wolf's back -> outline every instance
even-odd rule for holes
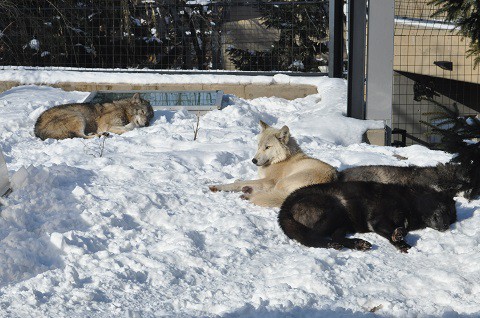
[[[34,127],[34,132],[35,136],[43,140],[50,138],[59,139],[63,139],[76,137],[88,131],[94,131],[96,126],[95,121],[95,105],[87,104],[75,103],[77,104],[67,104],[53,107],[43,112],[38,118]]]
[[[459,191],[469,189],[470,187],[470,177],[463,166],[458,164],[452,164],[448,163],[430,167],[421,167],[407,166],[409,167],[380,165],[376,166],[360,166],[346,169],[338,173],[338,178],[341,182],[364,181],[371,181],[386,184],[395,184],[413,186],[423,186],[432,188],[438,191],[449,191],[453,195]]]

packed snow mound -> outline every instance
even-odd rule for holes
[[[75,187],[70,180],[77,179],[80,183],[88,180],[91,175],[90,171],[62,165],[54,165],[50,167],[36,168],[32,166],[27,169],[28,175],[25,187],[12,193],[7,201],[8,205],[1,210],[0,227],[1,236],[0,253],[0,259],[3,265],[0,269],[0,286],[30,278],[44,271],[64,266],[56,247],[50,241],[48,235],[57,232],[63,233],[74,229],[83,230],[87,229],[87,225],[80,217],[81,212],[76,208],[78,202],[72,193]]]
[[[277,209],[254,206],[234,193],[211,193],[207,185],[256,178],[256,167],[250,162],[256,150],[256,136],[260,130],[259,119],[275,127],[286,125],[306,153],[331,164],[341,170],[352,166],[381,164],[430,166],[451,160],[452,155],[420,146],[401,148],[373,146],[361,143],[361,137],[367,128],[381,128],[383,123],[346,118],[346,82],[322,78],[317,80],[318,94],[291,101],[275,98],[242,99],[229,95],[224,109],[212,111],[201,117],[198,139],[192,141],[196,115],[183,110],[176,112],[156,110],[152,125],[109,138],[54,140],[41,141],[33,135],[33,125],[42,111],[59,104],[83,101],[88,94],[40,86],[21,86],[0,94],[0,142],[10,173],[25,165],[29,171],[26,185],[1,200],[0,213],[0,317],[282,317],[465,316],[480,314],[480,243],[480,200],[467,201],[456,197],[459,220],[446,232],[425,229],[409,233],[406,241],[413,246],[408,255],[400,253],[384,239],[372,233],[356,235],[374,244],[369,252],[308,248],[288,239],[277,225]],[[289,77],[281,76],[275,80],[287,82]],[[217,80],[206,76],[203,81]]]

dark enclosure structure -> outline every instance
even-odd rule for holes
[[[395,136],[396,144],[401,144],[402,134],[408,145],[415,143],[430,145],[439,141],[439,136],[429,134],[430,127],[418,123],[422,121],[436,123],[434,119],[439,110],[435,105],[425,100],[425,97],[433,99],[446,106],[458,105],[461,115],[476,116],[480,111],[480,66],[474,67],[475,56],[468,56],[470,40],[459,35],[455,24],[444,22],[445,15],[434,15],[438,8],[430,4],[430,0],[396,0],[395,8],[393,111],[393,126],[400,133]]]
[[[225,1],[86,0],[40,1],[0,1],[0,65],[115,69],[200,70],[283,71],[320,73],[327,71],[328,1],[322,0],[290,1],[239,0]]]

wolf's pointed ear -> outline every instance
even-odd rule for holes
[[[141,100],[140,95],[139,93],[135,93],[132,97],[132,101],[136,102],[140,102]]]
[[[282,143],[287,144],[290,136],[289,129],[286,125],[284,126],[283,126],[277,134],[277,137]]]
[[[262,129],[262,131],[263,131],[270,127],[270,126],[261,120],[260,119],[259,123]]]

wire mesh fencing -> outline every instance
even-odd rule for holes
[[[198,70],[235,70],[269,72],[281,71],[318,73],[327,71],[328,11],[328,0],[282,1],[263,0],[218,2],[206,0],[199,1],[163,0],[67,0],[11,1],[0,1],[0,67],[12,66],[61,67],[115,69]]]
[[[0,0],[0,69],[15,67],[72,68],[112,70],[136,70],[170,71],[195,70],[215,71],[284,72],[319,75],[328,72],[329,12],[329,0],[276,1],[272,0],[162,0]],[[395,0],[393,117],[392,126],[402,137],[393,136],[398,145],[403,143],[403,136],[408,136],[406,144],[435,142],[436,136],[428,136],[429,128],[420,124],[421,120],[429,122],[436,108],[424,98],[432,98],[445,105],[457,103],[463,115],[476,115],[480,109],[480,66],[474,67],[475,56],[468,56],[470,40],[459,35],[455,25],[445,21],[444,16],[435,14],[439,8],[429,4],[430,0]],[[343,33],[345,39],[341,53],[345,71],[348,55],[348,32]],[[344,31],[348,26],[348,5],[343,10]]]
[[[435,116],[438,112],[438,107],[427,101],[430,97],[444,105],[451,106],[456,102],[462,115],[477,115],[480,110],[480,66],[474,67],[475,56],[468,56],[470,40],[459,35],[458,30],[454,24],[445,22],[445,14],[435,15],[439,7],[428,3],[432,0],[395,0],[394,64],[393,113],[393,121],[392,126],[399,135],[394,135],[394,143],[401,144],[401,135],[406,136],[406,144],[419,143],[429,145],[439,141],[439,137],[429,134],[430,128],[419,123],[422,121],[435,123]]]

